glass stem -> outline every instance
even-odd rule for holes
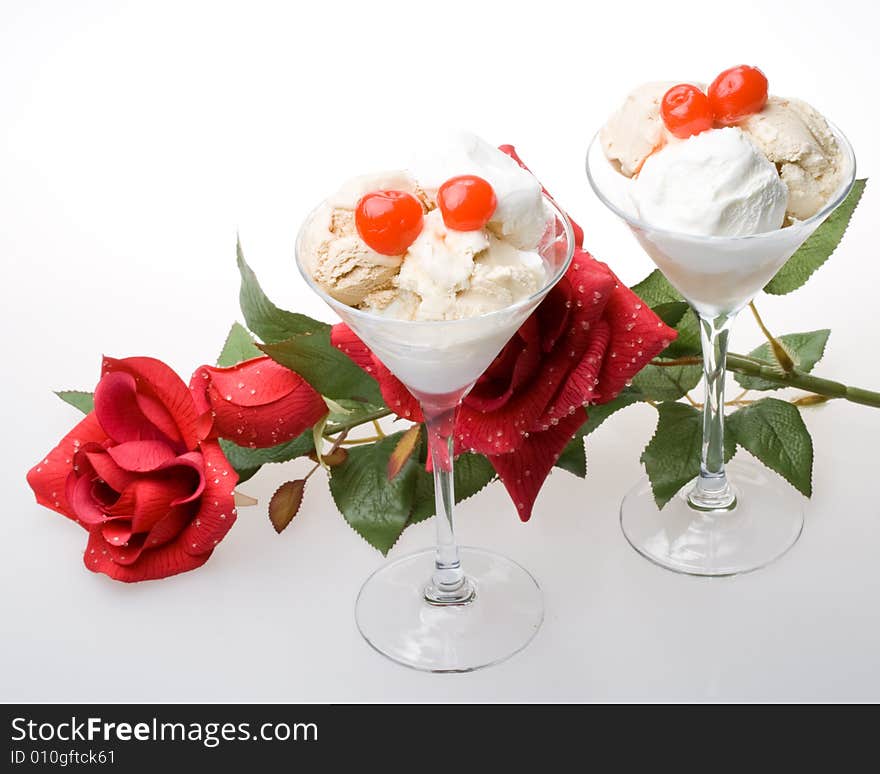
[[[453,527],[454,495],[453,452],[453,432],[458,403],[450,407],[426,405],[423,401],[422,405],[428,437],[428,447],[432,461],[434,480],[436,508],[434,520],[436,527],[437,540],[435,554],[435,570],[423,593],[427,602],[437,605],[468,604],[474,597],[474,588],[463,572]]]
[[[700,475],[688,496],[691,507],[704,511],[730,510],[736,506],[736,499],[725,474],[724,433],[724,399],[726,364],[729,336],[735,315],[723,315],[715,317],[700,315],[700,324],[704,369],[705,397],[704,401]]]

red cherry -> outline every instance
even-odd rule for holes
[[[473,175],[464,175],[450,178],[439,188],[437,200],[445,225],[451,229],[459,231],[471,231],[483,228],[491,217],[497,207],[497,199],[491,184],[483,178]]]
[[[355,212],[355,222],[357,231],[365,243],[376,252],[385,255],[402,255],[420,234],[423,226],[423,212],[421,203],[413,196],[407,192],[394,190],[383,190],[368,193],[359,200]]]
[[[713,121],[713,115],[708,98],[701,90],[691,84],[679,84],[669,89],[662,98],[661,105],[661,115],[668,130],[675,136],[682,139],[698,134],[712,127]]]
[[[714,114],[715,121],[723,125],[733,125],[749,115],[759,112],[766,104],[768,93],[768,82],[766,77],[758,68],[741,65],[723,71],[712,83],[708,90],[708,98]]]

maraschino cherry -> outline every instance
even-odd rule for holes
[[[717,76],[708,89],[708,98],[716,122],[723,125],[733,125],[749,115],[759,112],[766,103],[768,95],[768,80],[760,69],[745,65],[740,65],[726,70]]]
[[[369,193],[360,199],[355,209],[355,224],[359,235],[368,246],[376,252],[385,255],[402,255],[418,237],[423,227],[423,212],[421,203],[412,195],[404,191],[392,190],[382,190]]]
[[[713,122],[713,113],[707,96],[698,88],[689,84],[679,84],[669,89],[665,94],[661,102],[661,115],[668,130],[676,137],[684,139],[712,128]]]
[[[450,229],[460,231],[470,231],[482,229],[493,215],[497,206],[497,199],[491,184],[483,178],[473,175],[462,175],[448,179],[439,189],[437,199],[444,223]]]

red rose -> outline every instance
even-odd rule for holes
[[[616,397],[630,379],[675,338],[676,332],[665,325],[633,292],[619,282],[609,268],[578,249],[568,272],[495,359],[463,401],[455,426],[456,453],[471,450],[487,455],[510,494],[521,518],[528,521],[539,489],[574,432],[587,420],[586,405],[607,402]],[[420,407],[402,383],[381,363],[345,324],[339,323],[332,330],[332,343],[378,379],[386,403],[399,416],[422,422]]]
[[[575,226],[577,248],[569,270],[488,368],[464,400],[455,425],[456,453],[469,450],[487,455],[509,493],[522,520],[528,520],[542,484],[575,431],[587,420],[586,406],[608,402],[617,396],[631,378],[674,339],[677,333],[666,325],[603,264],[581,249],[582,230]],[[377,379],[388,407],[401,417],[423,421],[417,401],[345,324],[339,323],[332,329],[332,342]],[[519,161],[510,145],[501,148]]]
[[[216,434],[244,446],[265,448],[291,440],[316,423],[327,413],[328,409],[322,397],[299,375],[265,356],[253,359],[228,368],[203,366],[196,371],[191,380],[190,386],[200,411],[212,410]]]
[[[139,358],[104,359],[101,379],[95,391],[95,408],[27,476],[38,502],[76,521],[90,533],[84,557],[87,569],[129,582],[161,578],[194,569],[205,563],[236,520],[233,493],[237,478],[216,441],[211,439],[211,415],[199,411],[187,386],[169,367],[156,359]]]

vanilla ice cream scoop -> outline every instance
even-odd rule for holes
[[[477,136],[460,130],[434,143],[428,143],[411,160],[408,170],[429,197],[435,200],[439,189],[451,177],[463,175],[476,175],[488,181],[496,194],[497,206],[487,226],[494,234],[521,249],[533,250],[541,239],[551,216],[544,205],[541,186],[535,177],[506,154]]]
[[[805,220],[818,212],[839,188],[845,176],[844,156],[833,133],[822,115],[809,105],[799,100],[771,97],[761,111],[746,118],[739,125],[770,161],[777,165],[780,176],[789,188],[787,215],[791,220]]]
[[[631,177],[639,172],[646,159],[653,153],[668,143],[677,140],[666,128],[661,116],[660,108],[662,97],[676,82],[651,82],[642,85],[630,92],[621,106],[608,120],[600,132],[600,142],[607,158],[616,165],[621,173],[627,177]]]
[[[401,190],[412,194],[424,202],[424,194],[413,179],[401,171],[389,171],[353,178],[327,200],[313,219],[303,239],[304,253],[312,276],[318,285],[338,301],[353,306],[359,305],[371,294],[390,287],[392,280],[398,273],[403,257],[383,255],[370,248],[357,233],[355,222],[355,209],[362,196],[375,190]]]
[[[509,156],[474,135],[458,131],[446,144],[428,144],[408,171],[397,170],[353,178],[323,204],[304,226],[299,245],[302,265],[320,288],[337,301],[383,317],[423,321],[455,320],[496,311],[526,299],[540,290],[548,280],[548,271],[538,251],[554,215],[545,202],[540,183]],[[360,200],[369,193],[383,190],[404,191],[421,202],[423,211],[422,229],[401,255],[384,255],[373,250],[358,233],[356,213]],[[484,228],[464,232],[447,226],[437,202],[438,189],[452,177],[474,174],[491,183],[498,204]]]
[[[632,197],[641,219],[658,228],[698,235],[735,236],[767,232],[781,227],[785,216],[788,190],[775,168],[738,127],[709,130],[664,148],[647,159],[632,187]]]

